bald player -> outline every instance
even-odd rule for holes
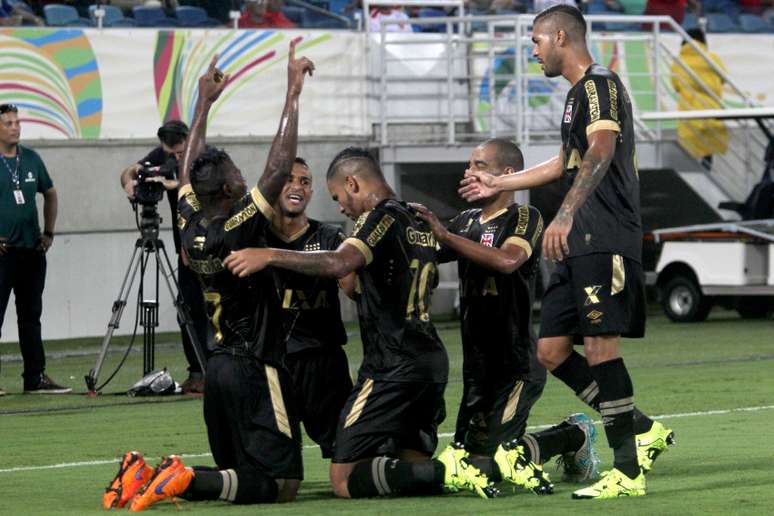
[[[645,323],[644,280],[641,262],[642,233],[631,101],[618,75],[594,62],[586,46],[586,21],[576,8],[562,5],[548,8],[537,15],[533,25],[534,54],[548,77],[563,76],[572,86],[567,95],[561,126],[562,146],[558,156],[518,174],[496,176],[480,171],[471,171],[463,181],[460,192],[467,201],[483,199],[502,191],[528,189],[559,180],[568,191],[556,216],[545,232],[542,245],[544,256],[558,263],[543,296],[538,358],[552,374],[570,387],[582,401],[601,413],[608,442],[614,453],[614,466],[597,484],[574,492],[572,497],[602,499],[646,494],[645,473],[649,472],[657,456],[673,443],[673,432],[643,414],[634,407],[632,382],[620,353],[620,337],[640,338],[644,335]],[[585,357],[574,350],[573,342],[583,342]]]

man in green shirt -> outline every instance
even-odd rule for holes
[[[15,294],[20,346],[24,364],[24,393],[68,393],[72,390],[58,385],[45,374],[45,356],[42,344],[40,318],[42,310],[42,293],[44,288],[46,268],[45,254],[53,243],[57,208],[57,194],[43,162],[36,152],[19,144],[20,126],[17,106],[3,103],[0,107],[0,185],[0,330],[11,291]],[[35,199],[38,192],[44,195],[44,229],[41,233]],[[6,394],[0,388],[0,395]]]

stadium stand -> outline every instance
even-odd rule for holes
[[[102,27],[122,27],[124,28],[136,26],[135,21],[132,19],[125,17],[121,9],[115,6],[109,5],[101,5],[100,7],[104,12],[104,16],[102,20]],[[94,25],[97,25],[97,19],[95,13],[98,7],[95,3],[94,5],[89,6],[89,15]]]
[[[219,20],[209,17],[206,10],[200,7],[190,6],[178,6],[175,10],[175,17],[179,25],[187,27],[215,27],[223,25]]]
[[[45,6],[43,10],[46,24],[50,26],[61,27],[89,27],[93,25],[90,20],[79,16],[78,11],[74,7],[61,4],[51,4]]]
[[[137,6],[132,9],[134,18],[138,26],[143,27],[174,27],[180,25],[176,19],[168,17],[165,12],[161,7],[143,6]]]

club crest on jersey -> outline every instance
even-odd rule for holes
[[[480,243],[485,246],[492,247],[494,243],[494,234],[492,233],[485,233],[481,235]]]
[[[573,104],[571,100],[566,106],[563,121],[563,123],[571,123],[572,117]]]

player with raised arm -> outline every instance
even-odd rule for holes
[[[575,414],[559,425],[535,434],[525,434],[528,416],[532,407],[542,393],[546,379],[545,368],[537,362],[532,317],[535,284],[543,227],[542,215],[533,206],[515,204],[512,192],[502,192],[481,202],[480,207],[464,211],[453,218],[447,229],[424,205],[414,205],[420,217],[427,221],[440,245],[439,262],[457,261],[460,287],[460,314],[463,351],[463,394],[458,415],[454,440],[470,452],[472,462],[493,481],[507,480],[537,494],[551,494],[554,488],[541,465],[553,456],[562,454],[566,480],[583,481],[597,476],[599,460],[593,447],[596,437],[594,426],[584,414]],[[496,176],[515,173],[523,168],[523,158],[520,148],[506,139],[490,139],[475,148],[470,157],[469,170],[488,172]]]
[[[608,498],[646,494],[645,473],[649,472],[656,457],[673,442],[673,432],[641,413],[634,405],[632,382],[620,354],[620,336],[636,338],[644,336],[646,314],[641,256],[642,235],[631,101],[618,75],[593,62],[586,44],[586,22],[579,10],[565,5],[547,8],[536,16],[533,26],[534,53],[548,78],[561,75],[573,85],[567,95],[561,127],[562,146],[558,156],[518,174],[498,176],[472,170],[462,182],[460,194],[471,202],[507,190],[523,190],[559,180],[568,188],[563,203],[545,233],[542,246],[544,257],[558,262],[543,297],[538,355],[541,362],[590,406],[601,413],[609,443],[614,453],[614,466],[598,483],[574,493],[574,498]],[[583,338],[585,357],[573,350],[573,337]]]
[[[444,487],[452,490],[469,489],[486,498],[496,494],[485,477],[466,459],[464,450],[456,450],[431,459],[437,444],[437,426],[445,419],[444,391],[448,376],[448,357],[430,319],[430,298],[437,281],[436,242],[427,225],[404,203],[399,201],[385,179],[377,162],[365,149],[348,148],[335,157],[327,172],[327,187],[343,213],[356,221],[353,233],[334,251],[303,252],[275,249],[247,249],[233,253],[224,262],[234,274],[245,277],[272,266],[314,276],[342,278],[354,272],[358,274],[360,292],[356,295],[363,347],[363,359],[356,384],[339,418],[330,475],[334,494],[344,498],[440,493]]]
[[[311,74],[315,67],[307,58],[295,58],[295,43],[291,42],[289,51],[287,96],[278,131],[270,150],[265,169],[256,186],[249,191],[240,171],[224,151],[205,147],[206,125],[210,109],[229,81],[216,67],[216,55],[205,75],[200,78],[196,109],[180,172],[179,219],[183,248],[189,265],[200,278],[214,335],[215,347],[207,365],[204,399],[204,413],[210,446],[217,469],[202,467],[186,468],[178,456],[172,455],[164,458],[146,485],[131,499],[131,510],[140,511],[161,500],[177,496],[193,500],[225,500],[235,503],[266,503],[290,501],[294,499],[303,475],[299,426],[293,401],[290,377],[282,366],[285,350],[281,327],[274,323],[280,318],[280,307],[272,275],[264,273],[243,279],[233,276],[222,263],[230,252],[244,247],[265,245],[267,232],[274,214],[272,206],[287,180],[296,154],[298,123],[298,101],[306,74]],[[138,453],[129,451],[111,488],[117,507],[127,502],[136,486],[126,477],[141,476],[146,465]]]

